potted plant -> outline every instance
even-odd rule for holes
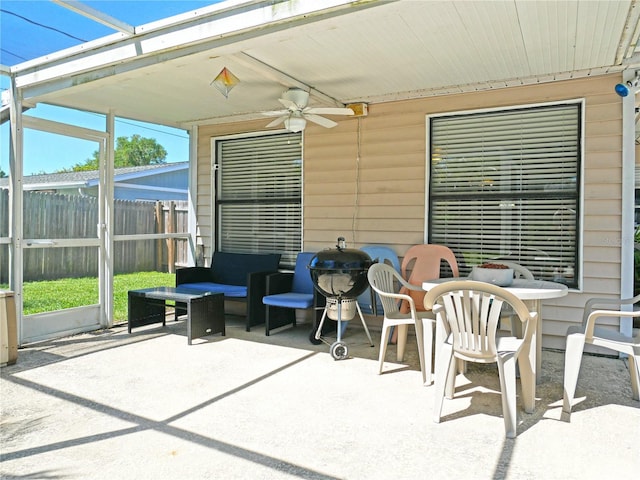
[[[497,263],[486,262],[472,268],[471,277],[472,280],[481,281],[504,287],[511,285],[514,277],[514,270],[506,265]]]

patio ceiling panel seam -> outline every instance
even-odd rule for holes
[[[245,24],[238,28],[238,17],[230,21],[228,15],[223,18],[197,17],[187,23],[172,24],[165,27],[123,38],[121,34],[105,37],[110,43],[105,45],[99,40],[66,50],[64,56],[52,58],[49,56],[10,68],[16,74],[16,84],[20,89],[40,83],[56,81],[62,77],[73,77],[87,81],[104,77],[100,72],[125,63],[134,65],[129,69],[139,68],[136,62],[149,57],[157,58],[161,62],[217,48],[222,46],[260,37],[299,25],[307,24],[333,16],[351,13],[356,9],[369,8],[385,2],[342,2],[334,1],[329,8],[318,7],[319,2],[314,2],[314,8],[290,10],[287,15],[276,15],[271,4],[245,14]],[[274,10],[281,13],[282,8]]]

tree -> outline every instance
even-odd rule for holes
[[[116,139],[114,168],[133,166],[139,166],[166,163],[167,152],[164,147],[157,143],[155,139],[142,137],[137,134],[133,134],[130,138],[122,136]],[[71,169],[60,170],[60,172],[97,170],[99,165],[99,151],[94,151],[92,157],[88,159],[83,163],[74,165]]]
[[[7,176],[7,175],[0,167],[0,178],[6,178]]]

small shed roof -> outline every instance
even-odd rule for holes
[[[50,189],[54,188],[58,189],[63,188],[90,187],[98,185],[99,181],[99,170],[91,170],[89,171],[83,171],[32,175],[23,177],[24,190]],[[188,162],[178,162],[174,163],[169,163],[119,168],[114,169],[114,182],[120,182],[148,176],[188,169]],[[0,178],[0,188],[8,188],[9,183],[8,178]]]

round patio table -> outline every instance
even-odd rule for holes
[[[527,304],[531,309],[537,313],[537,321],[535,327],[535,334],[532,341],[533,345],[530,351],[532,368],[535,368],[536,382],[540,382],[541,376],[542,323],[542,316],[541,314],[542,300],[562,297],[568,295],[568,287],[563,284],[549,281],[520,279],[514,279],[511,285],[503,288],[512,293]],[[471,280],[466,277],[451,277],[435,279],[423,282],[422,287],[426,292],[437,285],[450,281]],[[406,344],[406,336],[403,340]]]

